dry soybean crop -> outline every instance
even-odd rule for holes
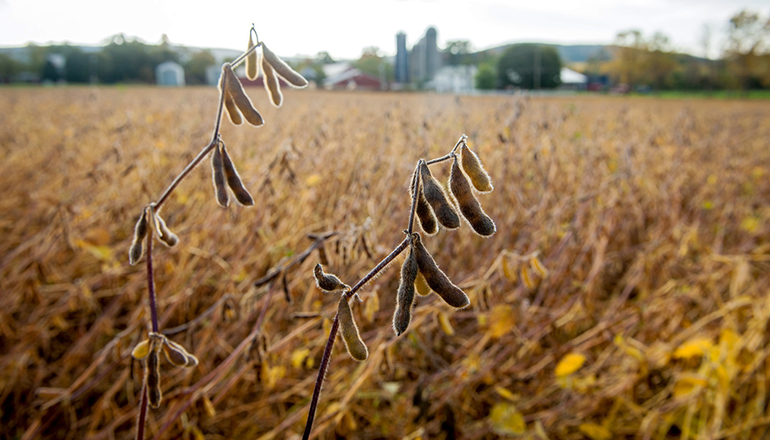
[[[403,239],[412,170],[419,159],[444,156],[463,133],[491,176],[495,191],[476,195],[498,230],[491,238],[480,237],[466,226],[423,240],[439,266],[471,299],[468,308],[454,311],[435,296],[416,295],[408,330],[396,337],[393,316],[404,255],[359,292],[351,310],[369,352],[365,362],[351,360],[340,341],[335,345],[312,435],[321,438],[495,438],[502,436],[534,439],[697,438],[760,438],[770,435],[770,157],[770,106],[767,102],[601,97],[528,98],[516,96],[480,97],[286,90],[282,109],[272,108],[263,89],[248,89],[266,124],[258,128],[223,124],[221,133],[255,206],[217,206],[207,163],[195,170],[167,201],[163,216],[181,240],[175,248],[156,248],[155,279],[163,333],[198,358],[198,365],[180,369],[161,362],[163,401],[147,418],[147,438],[246,439],[297,438],[302,433],[316,374],[340,297],[317,289],[312,270],[317,263],[349,284],[360,278]],[[147,336],[148,312],[145,266],[128,266],[127,255],[138,213],[208,141],[217,100],[215,88],[116,88],[0,89],[0,292],[0,438],[128,439],[134,436],[143,369],[130,353]],[[262,307],[269,300],[260,335],[247,340]],[[447,185],[449,165],[431,170],[440,183]],[[311,238],[327,232],[322,251]],[[213,372],[201,388],[185,391]],[[253,284],[283,268],[270,282]],[[249,344],[238,356],[229,356],[242,343]]]

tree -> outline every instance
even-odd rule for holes
[[[736,14],[730,19],[728,41],[724,56],[728,63],[728,67],[739,82],[740,86],[743,90],[759,87],[770,87],[770,18],[766,19],[761,17],[756,13],[744,10]]]
[[[21,67],[20,63],[15,60],[9,56],[5,54],[0,54],[0,83],[10,82],[16,74],[20,71]]]
[[[615,40],[616,47],[614,60],[610,69],[617,82],[624,83],[632,87],[639,83],[640,76],[644,70],[643,54],[646,48],[641,31],[636,29],[632,29],[618,33]]]
[[[56,66],[51,60],[47,60],[43,66],[42,70],[40,75],[41,81],[46,81],[57,82],[61,77],[59,70]]]
[[[493,66],[489,64],[482,64],[479,68],[477,73],[475,77],[475,84],[477,89],[484,90],[491,90],[496,88],[496,73]]]
[[[516,44],[508,47],[498,60],[497,71],[498,85],[503,88],[510,87],[519,87],[529,89],[554,88],[560,85],[560,73],[562,65],[559,55],[554,47],[534,44]]]
[[[207,80],[206,73],[208,67],[213,65],[217,62],[209,50],[205,50],[194,53],[184,67],[185,69],[185,80],[187,84],[205,84]]]
[[[381,79],[383,83],[394,81],[394,68],[392,64],[386,62],[384,58],[380,54],[379,47],[371,46],[363,49],[361,57],[352,63],[353,67],[357,68],[363,72],[377,77]]]
[[[64,77],[67,82],[74,83],[86,83],[90,81],[90,57],[77,48],[73,48],[66,56],[64,71]]]
[[[447,65],[454,66],[471,63],[470,55],[472,52],[472,46],[469,40],[454,40],[452,41],[448,41],[446,48],[442,51],[444,60]]]
[[[648,73],[650,83],[658,90],[665,88],[669,79],[676,67],[676,63],[670,46],[669,39],[666,35],[660,32],[656,32],[646,44],[646,61],[644,64]]]

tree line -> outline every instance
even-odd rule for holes
[[[65,45],[38,46],[30,43],[26,48],[26,61],[20,61],[5,53],[0,53],[0,82],[24,81],[37,82],[52,82],[65,81],[69,83],[155,83],[155,66],[168,60],[179,63],[185,68],[186,84],[202,84],[206,82],[206,67],[215,64],[215,57],[208,51],[192,51],[171,46],[166,39],[158,45],[147,44],[136,38],[130,38],[121,33],[108,39],[107,44],[95,51],[85,51],[77,46]]]

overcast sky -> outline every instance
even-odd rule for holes
[[[199,2],[187,0],[139,0],[115,2],[104,0],[0,0],[0,46],[24,45],[30,42],[45,44],[52,42],[94,45],[117,33],[138,37],[147,43],[157,43],[165,33],[172,43],[190,46],[240,49],[246,45],[250,25],[255,22],[260,38],[282,56],[312,55],[326,50],[335,58],[357,58],[365,46],[378,46],[386,56],[395,54],[395,34],[400,31],[406,32],[408,48],[416,43],[430,25],[437,28],[440,48],[449,40],[468,39],[477,50],[512,42],[530,41],[569,44],[610,44],[619,31],[638,27],[646,36],[660,30],[668,35],[676,49],[702,55],[704,24],[713,28],[712,56],[717,55],[729,17],[746,7],[767,16],[770,12],[769,0],[582,0],[557,0],[521,2],[484,0],[391,0],[371,1],[349,0],[290,0],[285,2],[252,0],[221,1],[228,7],[214,7],[215,2]]]

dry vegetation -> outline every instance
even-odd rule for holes
[[[399,274],[396,264],[365,288],[353,310],[371,354],[363,364],[352,361],[337,343],[314,430],[323,438],[487,438],[516,433],[532,439],[689,438],[761,438],[770,432],[767,409],[770,374],[770,106],[762,102],[684,102],[618,98],[532,99],[289,91],[282,111],[271,108],[262,90],[251,92],[267,123],[263,128],[222,127],[229,149],[257,206],[222,209],[215,203],[208,169],[196,170],[174,194],[162,212],[182,241],[174,249],[156,248],[156,276],[162,330],[192,322],[171,336],[201,359],[196,369],[163,367],[164,403],[149,414],[148,434],[165,438],[290,438],[302,432],[317,368],[339,298],[317,291],[312,276],[317,251],[285,277],[293,302],[251,285],[284,259],[307,249],[309,232],[340,231],[327,246],[330,270],[352,284],[403,239],[409,207],[408,186],[416,159],[443,156],[464,132],[491,174],[496,190],[480,199],[499,229],[491,239],[480,238],[466,228],[423,239],[441,267],[472,299],[470,308],[454,312],[434,296],[418,298],[411,328],[398,339],[390,326]],[[130,357],[132,347],[147,336],[146,276],[143,265],[129,267],[126,256],[138,211],[208,142],[217,93],[214,89],[64,89],[0,90],[0,185],[4,190],[0,208],[0,438],[132,438],[143,369]],[[259,306],[270,297],[263,337],[191,396],[184,391],[212,371],[250,334]],[[177,418],[177,408],[192,398],[195,402]],[[433,172],[445,182],[447,166]],[[546,271],[531,259],[536,254]]]

